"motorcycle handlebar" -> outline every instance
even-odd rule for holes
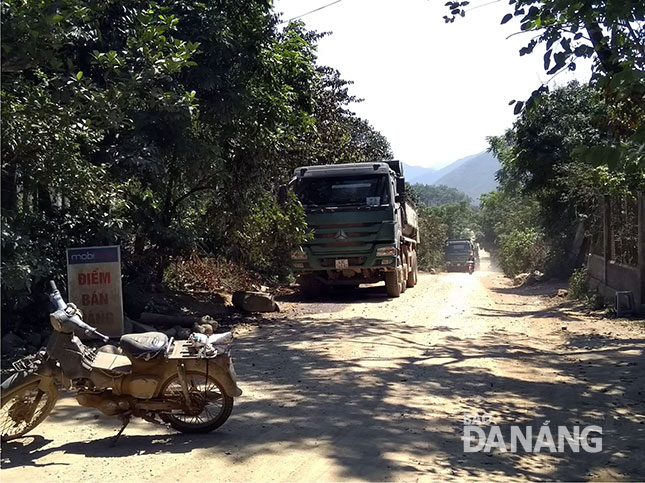
[[[94,335],[98,337],[104,341],[102,342],[108,342],[110,338],[101,333],[95,328],[89,325],[82,321],[78,315],[74,315],[68,319],[71,321],[87,334],[90,335]]]
[[[50,300],[57,309],[64,310],[67,306],[56,286],[55,282],[50,280],[50,286],[51,290],[49,294],[48,293]]]
[[[101,333],[95,328],[85,323],[77,314],[71,315],[67,314],[68,320],[89,335],[95,335],[105,342],[109,342],[109,337]],[[67,303],[63,299],[53,279],[50,283],[51,292],[49,294],[50,301],[53,303],[56,309],[65,311],[67,307]]]

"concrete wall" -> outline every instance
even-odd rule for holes
[[[589,276],[594,279],[598,282],[605,282],[605,266],[604,257],[600,256],[601,255],[590,254],[588,258],[587,267]]]
[[[616,291],[629,291],[633,292],[636,310],[645,315],[645,197],[639,193],[639,209],[638,213],[639,231],[639,253],[638,266],[627,266],[607,259],[610,253],[610,239],[611,221],[608,216],[608,207],[609,199],[605,196],[605,212],[604,221],[605,229],[604,244],[605,256],[590,254],[588,258],[587,267],[592,288],[597,288],[603,296],[613,298]]]
[[[633,292],[635,305],[638,310],[643,302],[640,289],[641,285],[640,271],[637,267],[633,267],[611,262],[607,263],[606,279],[605,276],[605,269],[604,258],[597,255],[590,255],[588,263],[588,270],[590,278],[590,283],[593,288],[597,288],[602,295],[606,297],[613,298],[616,291],[629,291]]]

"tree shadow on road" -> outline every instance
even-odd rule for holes
[[[231,464],[245,464],[257,455],[288,454],[318,448],[343,479],[377,481],[426,477],[432,479],[494,479],[587,480],[599,469],[611,468],[612,473],[631,480],[645,478],[640,456],[645,435],[643,399],[638,389],[643,377],[642,341],[615,342],[613,351],[587,351],[583,354],[570,354],[572,346],[550,351],[538,347],[529,339],[513,333],[502,339],[497,333],[471,339],[454,337],[447,330],[442,343],[432,342],[428,328],[387,320],[363,318],[341,319],[331,317],[327,320],[267,321],[253,334],[237,339],[234,351],[237,372],[247,395],[238,399],[231,419],[216,433],[199,436],[170,435],[166,431],[150,425],[150,436],[125,436],[116,448],[110,449],[106,439],[67,443],[57,446],[55,441],[37,449],[13,447],[8,460],[12,466],[38,464],[39,458],[56,450],[94,457],[126,458],[138,452],[178,454],[200,449],[205,458],[228,451]],[[506,435],[511,425],[538,427],[548,420],[550,425],[598,424],[604,429],[602,454],[575,453],[553,454],[463,452],[463,414],[492,413]],[[337,340],[347,341],[349,346],[338,352]],[[592,366],[578,360],[593,356]],[[428,330],[427,339],[418,334]]]
[[[487,307],[475,307],[475,309],[480,311],[475,315],[488,318],[495,318],[506,317],[519,319],[525,317],[537,319],[558,319],[562,321],[572,322],[585,320],[580,316],[567,311],[563,307],[553,306],[554,307],[541,308],[534,310],[509,310]]]

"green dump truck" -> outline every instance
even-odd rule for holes
[[[327,286],[357,286],[363,283],[374,283],[384,280],[388,296],[397,297],[409,287],[413,287],[417,282],[417,245],[419,240],[417,216],[413,205],[405,199],[405,185],[402,162],[397,161],[300,167],[296,169],[291,184],[305,211],[308,225],[314,234],[312,239],[291,253],[292,264],[302,292],[310,296],[316,296]]]
[[[479,266],[479,246],[469,239],[452,239],[447,241],[444,247],[444,259],[447,271],[467,271],[468,269],[467,261],[471,253],[475,256],[475,267]]]

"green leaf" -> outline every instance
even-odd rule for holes
[[[641,124],[634,134],[630,137],[630,140],[636,143],[641,144],[645,144],[645,124]]]
[[[522,101],[517,101],[515,104],[514,110],[514,114],[517,115],[521,112],[524,105],[524,102]]]
[[[611,146],[595,146],[589,148],[586,154],[586,161],[595,166],[605,165],[614,170],[617,166],[622,156],[622,151],[620,148]]]
[[[83,77],[83,72],[81,71],[79,71],[76,76],[76,79],[80,81]]]
[[[549,49],[550,50],[547,50],[543,57],[544,63],[544,70],[549,70],[551,59],[551,52],[553,52]]]

